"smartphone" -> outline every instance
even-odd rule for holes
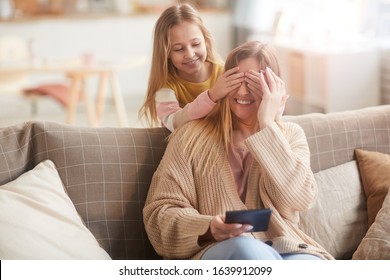
[[[271,209],[257,209],[253,210],[247,210],[227,211],[226,214],[225,223],[232,223],[249,224],[253,226],[253,228],[251,231],[255,232],[264,231],[268,230],[269,223],[272,211]]]

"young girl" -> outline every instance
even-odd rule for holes
[[[180,4],[166,9],[161,15],[155,24],[152,62],[146,99],[139,113],[140,118],[145,118],[150,126],[154,126],[160,123],[172,131],[181,125],[191,120],[202,118],[212,110],[218,100],[240,86],[244,79],[244,75],[238,71],[237,67],[223,73],[223,64],[215,49],[213,39],[210,33],[204,25],[198,11],[188,4]]]

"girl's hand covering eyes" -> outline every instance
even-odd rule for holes
[[[244,81],[245,76],[244,78],[245,73],[241,72],[239,72],[239,67],[233,68],[228,70],[219,77],[214,85],[210,90],[209,88],[209,95],[210,99],[214,102],[216,102],[220,99],[221,99],[239,87]]]
[[[251,70],[245,73],[245,79],[246,85],[249,91],[250,92],[254,95],[258,95],[262,96],[261,79],[261,73],[253,70]]]

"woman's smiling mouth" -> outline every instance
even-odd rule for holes
[[[236,102],[241,105],[247,105],[251,104],[255,102],[254,100],[249,100],[239,99],[235,99]]]

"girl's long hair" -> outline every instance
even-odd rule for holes
[[[191,160],[200,155],[199,162],[197,160],[196,167],[202,169],[205,173],[213,167],[217,160],[222,155],[227,155],[228,147],[232,141],[233,131],[233,121],[230,109],[229,99],[226,97],[219,100],[214,108],[204,119],[193,121],[188,124],[189,128],[185,129],[182,134],[181,139],[185,145],[184,150]],[[279,66],[276,57],[270,47],[257,41],[252,41],[243,44],[232,50],[228,56],[225,65],[225,71],[236,67],[241,60],[253,57],[257,59],[260,63],[261,69],[265,70],[266,66],[270,67],[275,74],[280,75]],[[223,153],[221,155],[221,145],[223,149]]]
[[[147,93],[145,101],[139,112],[139,119],[146,119],[148,125],[152,127],[159,125],[156,109],[155,94],[160,89],[166,84],[169,73],[174,73],[176,70],[169,58],[169,54],[171,50],[170,33],[171,28],[176,25],[186,21],[196,25],[200,28],[203,34],[205,41],[207,53],[207,61],[214,63],[221,63],[221,59],[216,50],[214,41],[212,35],[205,26],[198,11],[191,5],[186,3],[167,8],[158,19],[154,28],[154,34],[153,51]]]

